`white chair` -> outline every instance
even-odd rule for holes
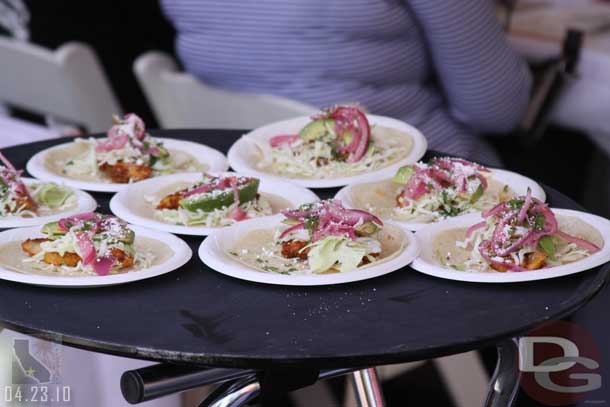
[[[82,125],[90,132],[106,131],[112,124],[112,113],[121,114],[120,106],[93,50],[86,44],[70,42],[53,51],[38,46],[13,39],[0,37],[0,104],[6,104],[21,108],[46,116],[51,123],[66,123]]]
[[[254,128],[275,121],[303,115],[309,115],[319,109],[289,99],[268,95],[260,95],[228,91],[210,87],[189,74],[179,71],[174,60],[166,54],[158,51],[151,51],[138,57],[134,63],[133,70],[161,126],[167,128],[190,128],[245,129]]]

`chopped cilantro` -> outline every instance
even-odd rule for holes
[[[524,202],[524,200],[518,199],[512,199],[507,202],[507,203],[510,208],[514,210],[519,209],[523,206]]]
[[[318,218],[314,217],[309,217],[305,220],[304,225],[304,226],[307,230],[311,231],[315,230],[318,225]]]
[[[543,229],[545,221],[545,219],[544,215],[540,214],[537,214],[535,217],[535,221],[534,225],[535,229],[539,230]]]
[[[538,242],[538,246],[550,257],[548,258],[554,259],[555,253],[555,245],[551,236],[547,235],[542,237],[541,237]]]
[[[441,198],[443,203],[447,205],[450,205],[447,194],[445,190],[443,190],[441,194]]]

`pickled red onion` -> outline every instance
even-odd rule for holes
[[[89,233],[84,232],[76,233],[76,237],[83,265],[88,265],[95,260],[96,255],[95,248],[93,242]]]
[[[599,252],[597,251],[602,250],[596,245],[588,241],[568,234],[559,230],[555,233],[563,239],[571,243],[573,243],[586,250],[592,253]]]
[[[114,257],[108,256],[98,258],[93,262],[92,267],[95,273],[100,276],[104,276],[109,274],[113,265],[116,261]]]
[[[277,147],[283,144],[291,144],[300,139],[300,135],[285,134],[283,135],[279,135],[272,137],[269,141],[271,147]]]

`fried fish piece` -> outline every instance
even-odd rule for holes
[[[180,201],[183,199],[183,191],[179,191],[172,194],[165,196],[159,203],[155,209],[178,209]]]
[[[359,263],[358,267],[368,264],[372,262],[369,258],[369,256],[375,258],[376,261],[379,257],[381,253],[369,253],[367,256],[363,257],[362,261]]]
[[[75,253],[71,252],[66,252],[63,256],[56,252],[48,252],[44,254],[43,262],[57,266],[66,265],[64,266],[75,267],[81,260],[80,256]]]
[[[36,239],[28,239],[22,242],[21,244],[22,250],[28,254],[29,256],[33,256],[40,252],[42,250],[40,246],[41,243],[48,241],[48,239],[44,238],[38,238]]]
[[[111,255],[115,260],[121,269],[133,266],[134,262],[134,257],[128,254],[122,250],[118,248],[111,248]]]
[[[521,266],[529,270],[535,270],[539,269],[543,267],[547,258],[546,253],[539,251],[528,253],[525,256]],[[491,268],[499,272],[507,272],[509,267],[494,264],[490,264]]]
[[[490,264],[490,267],[495,270],[503,273],[508,271],[508,267],[502,265],[496,264]]]
[[[281,252],[282,256],[286,258],[299,258],[303,260],[307,260],[307,255],[310,249],[311,248],[302,249],[309,244],[307,241],[297,240],[289,240],[291,241],[286,241],[282,243]]]
[[[81,259],[78,254],[71,252],[66,252],[63,256],[56,252],[46,252],[43,258],[43,262],[57,266],[66,265],[64,266],[75,267]],[[135,260],[133,256],[118,248],[111,248],[110,255],[114,258],[120,269],[121,269],[133,266]],[[45,238],[38,238],[36,239],[28,239],[21,243],[21,247],[29,256],[33,256],[39,253],[42,249],[40,244],[50,240]]]
[[[17,208],[21,207],[25,210],[34,211],[38,208],[38,206],[34,200],[29,196],[22,196],[18,198],[17,199]]]
[[[149,165],[143,164],[127,163],[120,161],[113,165],[105,163],[100,166],[100,169],[116,183],[128,183],[131,181],[138,181],[152,177],[152,169]]]
[[[406,201],[406,197],[402,191],[401,193],[397,195],[395,200],[396,202],[397,207],[402,208],[408,206],[408,202]]]
[[[535,270],[539,269],[543,267],[547,258],[546,253],[539,251],[534,251],[536,252],[529,253],[525,255],[524,260],[522,266],[529,270]]]
[[[48,252],[44,254],[43,262],[57,266],[65,265],[71,267],[76,266],[81,259],[76,253],[70,252],[66,252],[63,256],[56,252]],[[42,238],[38,238],[36,239],[28,239],[22,242],[21,246],[23,251],[27,253],[29,256],[33,256],[41,252],[41,243],[48,241],[50,239]]]

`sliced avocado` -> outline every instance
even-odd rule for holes
[[[474,203],[480,199],[483,194],[484,190],[482,185],[479,185],[475,192],[473,194],[470,199],[470,203]]]
[[[548,258],[554,259],[556,249],[555,245],[551,236],[547,235],[546,235],[542,237],[541,237],[538,242],[538,246],[550,257]]]
[[[283,224],[290,225],[295,225],[301,222],[297,221],[299,220],[293,219],[289,219],[287,218],[282,221]]]
[[[62,236],[65,235],[66,232],[62,230],[59,226],[59,221],[54,221],[56,222],[51,222],[44,225],[41,230],[42,233],[47,235],[48,238],[53,240]]]
[[[161,145],[158,145],[159,152],[158,157],[161,158],[166,158],[169,156],[169,152],[166,148]]]
[[[320,120],[315,120],[306,125],[299,133],[301,138],[306,141],[313,141],[321,138],[329,132],[327,127],[334,128],[335,121],[331,119],[318,119]]]
[[[394,176],[392,180],[395,183],[403,185],[406,185],[411,177],[415,172],[415,169],[411,166],[402,166],[404,167],[400,167],[396,174]]]
[[[50,183],[44,185],[38,193],[37,196],[38,201],[47,206],[51,208],[56,208],[62,205],[72,194],[72,193],[69,189],[61,187],[54,183]]]
[[[124,236],[120,236],[122,237],[118,240],[126,244],[130,245],[134,243],[135,237],[135,232],[132,230],[131,229],[127,229],[125,232]]]
[[[351,131],[345,131],[343,134],[343,142],[345,145],[349,145],[352,141],[353,139],[353,135]]]
[[[378,227],[375,223],[371,222],[366,222],[356,227],[355,228],[356,233],[360,236],[369,236],[375,233],[378,229]]]
[[[180,206],[185,209],[191,211],[201,210],[205,212],[210,212],[216,209],[229,206],[234,203],[234,194],[232,189],[230,189],[220,193],[209,193],[185,198],[180,201]],[[238,193],[240,204],[254,200],[257,195],[259,184],[259,179],[252,179],[250,182],[238,189]]]

